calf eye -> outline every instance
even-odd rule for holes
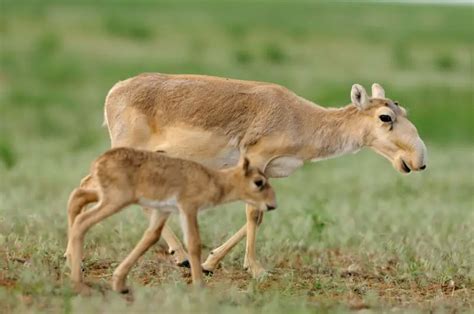
[[[264,184],[264,181],[261,179],[259,179],[254,182],[255,184],[258,188],[262,188]]]
[[[391,116],[387,115],[380,115],[379,117],[381,121],[386,123],[391,122],[392,122],[392,120]]]

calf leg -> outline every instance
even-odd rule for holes
[[[126,204],[122,202],[121,203],[115,202],[101,202],[90,210],[79,214],[75,220],[71,229],[70,241],[71,269],[71,280],[80,287],[82,283],[81,261],[83,253],[83,245],[85,234],[92,226],[104,219],[121,210]]]
[[[70,251],[69,240],[71,232],[71,229],[76,218],[80,213],[83,207],[88,204],[94,202],[98,202],[98,195],[97,191],[93,190],[89,190],[80,188],[76,188],[71,194],[69,198],[68,205],[68,245],[64,256],[68,257]]]
[[[246,209],[247,223],[247,238],[245,255],[244,262],[244,268],[250,272],[254,278],[258,277],[263,274],[265,270],[256,258],[256,238],[257,228],[261,222],[263,218],[263,212],[253,207],[254,206],[247,205]]]
[[[150,216],[150,223],[148,228],[145,232],[141,239],[132,251],[122,262],[116,269],[113,274],[112,284],[113,290],[122,293],[128,293],[129,290],[126,286],[126,278],[132,267],[143,254],[154,244],[158,241],[170,213],[163,213],[153,210]]]
[[[197,219],[197,210],[192,210],[189,212],[180,213],[185,217],[182,217],[185,226],[183,226],[185,230],[184,231],[186,235],[186,240],[189,256],[191,267],[192,280],[194,285],[198,286],[203,285],[202,277],[201,258],[201,243],[198,224]]]

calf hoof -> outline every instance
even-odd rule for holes
[[[125,295],[131,293],[131,289],[124,284],[117,283],[113,283],[112,286],[113,291],[117,292],[117,293]]]
[[[190,263],[187,259],[180,262],[177,262],[177,266],[181,267],[190,268],[191,266],[190,267]]]
[[[208,270],[204,268],[202,268],[202,270],[203,274],[210,277],[213,276],[214,273],[213,270]]]

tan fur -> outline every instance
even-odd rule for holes
[[[403,172],[425,168],[426,149],[415,128],[407,118],[405,110],[386,97],[382,87],[376,83],[372,87],[372,98],[368,96],[364,88],[359,85],[354,85],[351,92],[352,103],[342,108],[324,108],[302,98],[285,88],[275,84],[196,75],[171,75],[150,73],[140,75],[116,84],[108,94],[105,105],[105,116],[113,147],[128,146],[163,152],[170,156],[193,160],[216,169],[229,167],[235,164],[241,154],[245,153],[252,163],[271,177],[287,177],[306,161],[315,161],[357,151],[364,147],[370,147],[391,161],[395,168]],[[211,270],[232,246],[248,233],[245,264],[254,275],[261,273],[262,269],[255,258],[254,246],[256,226],[261,222],[261,215],[249,206],[247,212],[248,224],[235,237],[214,252],[206,262],[203,267]],[[379,118],[381,114],[392,115],[394,123],[382,123]],[[179,252],[178,256],[185,257],[184,252]]]
[[[241,165],[224,170],[212,170],[192,161],[173,158],[157,153],[126,148],[115,148],[103,154],[93,163],[90,176],[82,184],[89,184],[89,189],[81,188],[75,189],[71,194],[68,206],[68,219],[69,239],[66,255],[71,267],[71,280],[82,288],[81,262],[84,237],[89,228],[131,204],[138,204],[154,208],[150,215],[150,225],[142,239],[131,253],[118,267],[113,276],[113,290],[126,292],[125,280],[128,273],[137,260],[159,239],[164,225],[170,212],[179,212],[182,217],[184,232],[187,236],[187,241],[190,258],[192,277],[194,284],[200,284],[202,275],[200,256],[201,248],[197,220],[197,214],[199,210],[232,201],[242,200],[261,210],[275,209],[276,205],[274,192],[263,173],[256,168],[250,167],[247,159],[243,160]],[[99,202],[95,207],[87,211],[81,212],[82,207],[92,202]]]

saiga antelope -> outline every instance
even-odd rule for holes
[[[66,255],[71,269],[71,279],[79,290],[86,289],[82,283],[81,261],[85,234],[93,225],[114,214],[131,204],[137,204],[156,209],[151,211],[150,224],[142,238],[133,250],[114,272],[112,286],[115,291],[124,292],[129,291],[125,284],[127,274],[136,262],[159,238],[170,212],[178,211],[182,220],[183,232],[186,236],[193,283],[198,285],[202,283],[201,254],[201,246],[197,218],[198,211],[221,204],[239,200],[246,202],[259,210],[270,210],[276,207],[275,195],[265,176],[259,169],[250,166],[248,159],[244,158],[242,164],[225,170],[212,170],[192,161],[173,158],[153,152],[136,150],[131,148],[115,148],[101,155],[93,164],[91,168],[90,180],[95,187],[91,189],[77,188],[71,194],[68,204],[68,246]],[[94,207],[87,211],[80,212],[84,206],[92,202],[99,202]]]
[[[307,161],[316,161],[355,152],[364,147],[368,147],[388,159],[397,170],[403,173],[425,169],[427,156],[426,148],[415,127],[408,119],[406,112],[397,102],[385,97],[384,89],[378,84],[373,84],[371,98],[360,84],[352,85],[351,96],[352,103],[342,108],[323,108],[276,84],[196,75],[170,75],[153,73],[140,75],[117,83],[108,93],[105,103],[105,122],[108,128],[112,147],[125,146],[163,152],[170,156],[193,160],[216,169],[230,167],[238,161],[241,154],[245,154],[251,162],[270,178],[287,177]],[[255,243],[257,226],[261,223],[263,214],[248,204],[246,208],[247,223],[223,245],[213,250],[203,265],[204,270],[213,271],[221,259],[247,234],[247,239],[244,264],[255,278],[264,271],[256,258]],[[185,251],[172,231],[165,226],[162,234],[179,264],[186,260]],[[87,186],[88,178],[82,182]]]

